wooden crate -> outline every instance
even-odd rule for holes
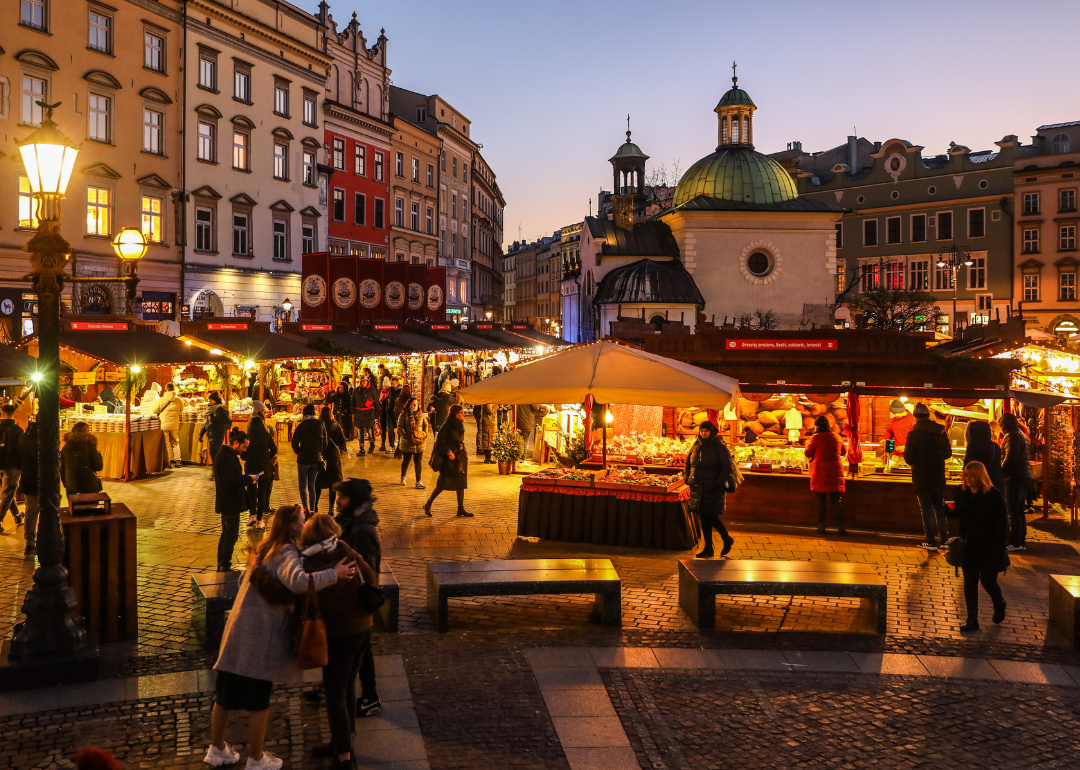
[[[64,564],[69,573],[69,582],[77,601],[78,612],[86,618],[88,630],[94,632],[100,641],[109,642],[138,638],[136,518],[125,505],[113,502],[110,513],[90,516],[71,516],[67,509],[60,512],[60,521],[64,531],[65,543]]]

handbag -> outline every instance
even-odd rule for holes
[[[310,574],[307,593],[300,616],[300,623],[295,642],[295,648],[298,665],[305,670],[325,666],[328,661],[328,650],[326,628],[319,609],[313,578]]]
[[[369,614],[373,614],[379,610],[384,604],[386,600],[382,590],[377,586],[365,581],[360,576],[360,584],[358,588],[358,603],[362,610]],[[359,577],[359,570],[356,575]]]
[[[393,455],[394,459],[402,459],[403,455],[402,451],[400,446],[396,446]]]

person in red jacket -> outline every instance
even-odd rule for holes
[[[884,439],[894,441],[894,452],[901,452],[906,445],[908,435],[915,425],[916,421],[914,417],[907,409],[903,402],[895,398],[891,403],[889,408],[892,418],[891,423],[886,429]]]
[[[814,421],[817,431],[807,444],[805,455],[811,462],[811,490],[816,494],[818,506],[818,534],[825,534],[826,527],[827,500],[831,497],[839,535],[845,535],[846,531],[843,517],[842,494],[845,490],[845,481],[843,465],[844,446],[839,436],[833,432],[825,416],[820,416]]]

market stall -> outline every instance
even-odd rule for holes
[[[648,472],[640,468],[609,467],[606,449],[609,430],[599,429],[602,467],[595,469],[548,468],[522,478],[519,496],[518,536],[542,537],[603,544],[683,550],[692,547],[700,537],[700,525],[687,509],[689,491],[680,478]],[[505,373],[461,390],[461,397],[469,403],[528,404],[541,403],[585,405],[585,415],[591,415],[593,404],[665,407],[675,403],[691,404],[720,411],[737,391],[737,383],[729,377],[604,340],[577,346],[521,365]],[[591,451],[592,430],[582,425],[586,455]],[[606,407],[599,410],[609,425],[615,418]]]

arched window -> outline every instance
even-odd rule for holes
[[[739,116],[735,116],[731,124],[731,143],[739,143],[739,137],[740,121],[738,117]]]
[[[728,119],[726,116],[721,118],[721,143],[727,143],[728,139]]]
[[[750,135],[750,120],[748,116],[743,117],[743,141],[748,144],[751,140]]]
[[[1052,139],[1052,154],[1062,154],[1070,152],[1070,143],[1069,136],[1064,133],[1058,133]]]

